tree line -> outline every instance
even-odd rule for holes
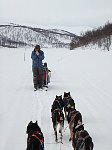
[[[12,48],[23,47],[27,45],[26,43],[19,41],[15,41],[5,37],[1,37],[0,35],[0,46],[5,47]]]
[[[79,37],[78,41],[77,41],[73,39],[70,44],[70,48],[71,50],[76,48],[79,47],[85,47],[91,45],[89,44],[98,46],[98,48],[103,48],[104,50],[108,50],[109,52],[110,48],[112,39],[112,23],[107,22],[104,26],[101,27],[101,26],[97,28],[92,30],[93,31],[89,31],[89,30],[84,33],[82,33]]]

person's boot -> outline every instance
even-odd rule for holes
[[[39,86],[39,91],[42,91],[43,90],[42,86]]]
[[[34,91],[38,90],[37,89],[37,85],[35,83],[34,85]]]
[[[34,91],[37,91],[37,88],[34,88]]]

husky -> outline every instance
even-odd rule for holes
[[[25,150],[44,150],[44,137],[42,132],[37,122],[37,120],[34,124],[32,121],[30,121],[27,127],[27,129],[26,133],[28,134],[27,143],[27,149]]]
[[[92,141],[92,139],[89,134],[86,130],[81,130],[80,132],[79,130],[78,138],[76,144],[76,146],[74,150],[93,150],[94,145]]]
[[[82,123],[82,117],[81,113],[77,110],[73,108],[72,108],[69,113],[67,118],[69,126],[70,132],[70,139],[68,140],[72,140],[73,138],[73,130],[77,125],[81,125]]]
[[[58,96],[56,95],[55,99],[52,105],[51,112],[56,109],[60,109],[63,110],[64,104],[64,103],[62,99],[62,95]]]
[[[67,119],[67,117],[71,108],[74,108],[75,110],[75,103],[70,94],[70,92],[66,93],[68,92],[64,92],[63,100],[64,106],[65,119]]]
[[[62,110],[60,109],[54,109],[52,112],[52,119],[53,127],[55,135],[55,139],[56,143],[58,140],[57,133],[57,128],[59,124],[59,131],[61,139],[62,139],[62,131],[64,127],[64,115]]]

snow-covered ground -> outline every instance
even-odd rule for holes
[[[70,91],[72,96],[76,103],[76,108],[82,113],[83,117],[83,123],[85,124],[85,128],[90,134],[93,139],[94,145],[95,145],[94,150],[111,150],[112,146],[112,105],[112,51],[89,50],[83,50],[79,49],[72,51],[65,49],[42,49],[45,53],[45,60],[48,64],[49,68],[52,72],[52,76],[48,91],[40,91],[34,92],[33,90],[31,62],[31,58],[30,57],[32,49],[16,49],[0,48],[0,150],[13,150],[11,149],[19,150],[26,149],[26,142],[27,138],[26,131],[26,127],[30,120],[37,120],[44,134],[45,138],[45,150],[69,150],[73,150],[73,149],[69,140],[69,128],[63,134],[63,144],[55,144],[54,135],[51,120],[50,109],[53,101],[56,95],[63,95],[64,91],[66,92]],[[65,127],[68,125],[65,121]]]

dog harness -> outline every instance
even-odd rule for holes
[[[40,132],[36,131],[35,134],[33,132],[32,137],[34,137],[39,140],[39,141],[41,144],[45,142],[44,141],[43,139],[41,140],[36,134],[42,135]]]

